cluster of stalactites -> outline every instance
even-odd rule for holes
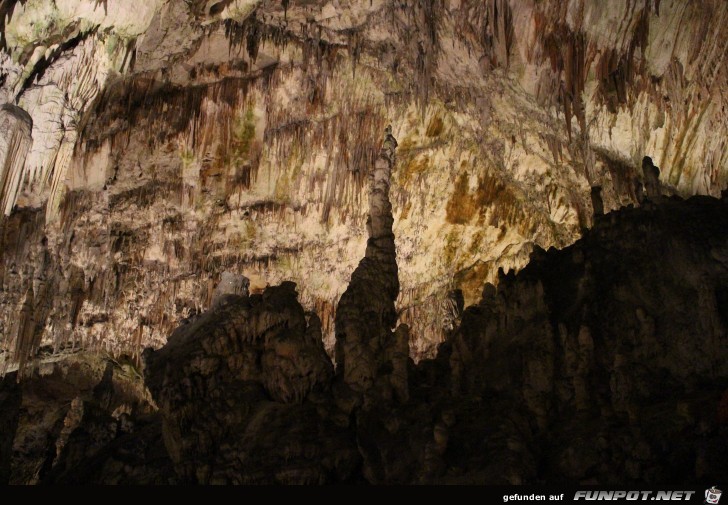
[[[0,129],[3,133],[0,137],[0,210],[7,216],[12,210],[23,182],[24,170],[26,157],[32,144],[32,119],[23,109],[11,104],[4,104],[0,110]]]

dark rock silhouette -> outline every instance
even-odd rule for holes
[[[319,416],[315,402],[303,402],[311,395],[319,395],[329,387],[333,370],[323,348],[320,324],[315,316],[308,320],[296,298],[295,285],[289,282],[268,289],[261,295],[245,296],[227,295],[227,301],[174,333],[166,346],[155,352],[150,350],[145,353],[145,375],[148,386],[161,412],[165,444],[182,480],[203,483],[268,483],[281,482],[314,483],[326,482],[326,474],[339,472],[339,465],[347,465],[352,456],[345,438],[337,439],[336,433],[342,431],[334,423]],[[313,458],[318,462],[301,470],[307,458]],[[328,435],[324,440],[315,434],[321,430]],[[334,443],[335,448],[328,454],[327,442]]]
[[[334,369],[321,347],[319,318],[302,310],[293,283],[267,288],[262,295],[227,295],[227,302],[177,330],[162,349],[145,353],[144,384],[151,392],[158,411],[139,386],[142,381],[97,357],[77,354],[51,365],[54,371],[16,383],[13,372],[0,385],[0,418],[7,429],[0,434],[1,476],[7,482],[204,483],[573,483],[610,485],[714,482],[728,473],[728,365],[726,339],[728,324],[728,201],[696,196],[686,201],[665,197],[647,208],[623,208],[598,221],[576,244],[562,250],[535,250],[528,266],[518,273],[501,274],[497,288],[486,284],[481,302],[464,310],[459,326],[450,332],[436,359],[407,365],[407,398],[400,397],[391,373],[398,362],[385,343],[398,339],[391,319],[374,318],[369,326],[378,340],[366,366],[371,381],[359,382]],[[368,271],[375,288],[395,285],[396,272],[377,269],[394,261],[386,247],[366,252],[383,260],[364,259],[351,281]],[[390,292],[353,287],[348,314],[367,314],[365,307],[390,308]],[[346,351],[345,366],[355,366],[360,352]],[[384,292],[385,301],[366,298]]]
[[[591,188],[591,198],[594,216],[596,217],[604,214],[604,206],[602,197],[601,193],[603,189],[599,186],[595,186]]]
[[[654,200],[655,198],[659,198],[661,194],[660,171],[658,167],[654,165],[651,158],[645,155],[642,162],[642,166],[644,181],[644,187],[647,198]]]

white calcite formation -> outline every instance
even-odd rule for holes
[[[4,104],[0,110],[0,129],[4,134],[0,137],[0,188],[1,192],[0,207],[6,214],[10,213],[17,197],[17,193],[22,181],[26,157],[32,143],[32,118],[23,110],[11,104]]]
[[[297,283],[302,305],[320,316],[327,351],[333,352],[335,307],[366,247],[367,180],[388,123],[399,143],[390,189],[399,272],[398,322],[410,326],[410,354],[416,359],[432,355],[452,323],[451,291],[461,288],[466,306],[479,299],[484,281],[496,282],[498,270],[522,269],[534,245],[565,247],[592,224],[592,187],[600,187],[604,213],[642,200],[644,156],[660,169],[658,191],[718,195],[728,182],[728,117],[726,106],[728,4],[722,0],[609,0],[250,1],[4,0],[0,2],[0,137],[0,369],[11,370],[46,344],[54,350],[81,347],[137,356],[145,346],[160,347],[180,321],[209,307],[223,271],[248,277],[252,294],[288,279]]]

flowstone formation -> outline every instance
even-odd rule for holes
[[[0,130],[4,132],[0,140],[0,208],[5,214],[9,214],[13,206],[22,181],[26,157],[32,144],[32,118],[22,109],[11,104],[3,104],[0,110]]]

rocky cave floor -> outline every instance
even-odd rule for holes
[[[728,197],[663,198],[600,216],[576,243],[561,250],[535,250],[528,266],[517,274],[501,275],[497,289],[486,284],[481,301],[465,310],[460,325],[447,336],[435,359],[403,363],[396,351],[369,340],[369,351],[341,346],[347,370],[336,369],[322,347],[320,320],[299,305],[295,284],[288,282],[266,289],[262,295],[228,296],[199,318],[176,329],[163,349],[145,352],[142,362],[80,351],[37,361],[21,381],[11,372],[0,384],[0,483],[127,483],[298,483],[665,484],[717,481],[728,473]],[[353,277],[347,304],[377,330],[397,340],[387,316],[388,304],[377,299],[389,284],[380,280],[376,261],[364,260]],[[359,358],[377,366],[355,378]]]

